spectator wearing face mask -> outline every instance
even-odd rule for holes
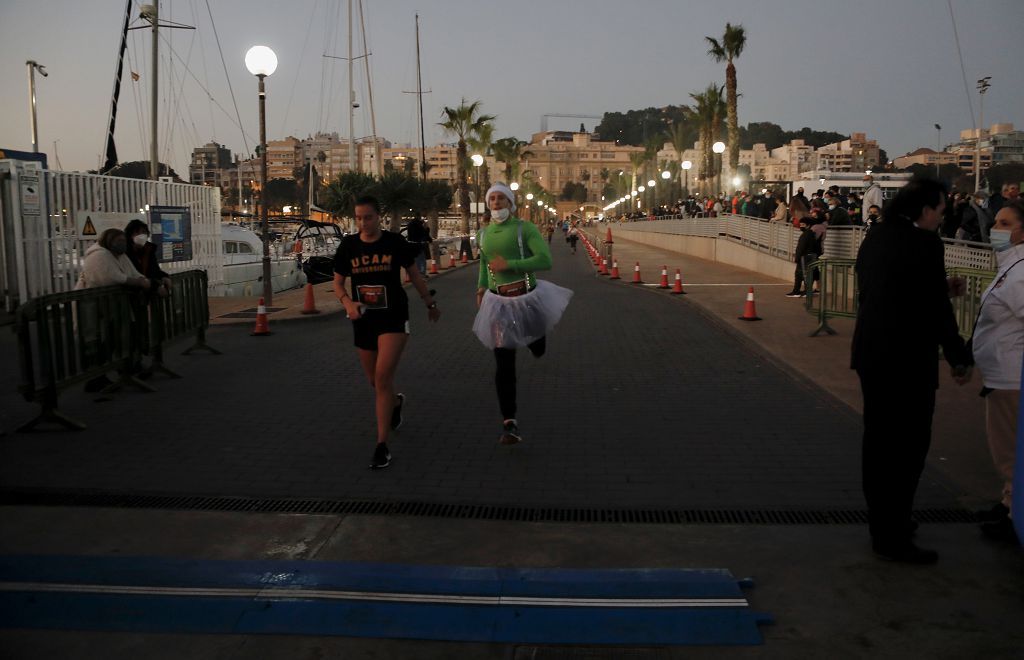
[[[863,205],[863,218],[866,222],[867,211],[870,206],[874,205],[881,209],[883,204],[883,196],[881,188],[874,180],[872,176],[866,175],[863,180],[865,189],[862,197]]]
[[[957,239],[978,242],[988,242],[988,228],[992,225],[993,219],[988,207],[988,198],[983,190],[978,190],[974,194],[964,211],[962,221],[956,235]]]
[[[869,230],[878,223],[881,217],[881,209],[876,205],[871,205],[867,210],[867,217],[865,223],[866,229]]]
[[[114,285],[124,285],[150,290],[151,282],[138,271],[127,256],[127,239],[123,230],[111,228],[104,231],[97,242],[87,249],[82,271],[75,288],[80,289],[93,288]]]
[[[127,239],[127,248],[126,255],[138,272],[148,279],[151,284],[151,291],[162,297],[169,297],[172,284],[169,274],[160,269],[156,252],[156,246],[149,241],[150,233],[148,225],[141,220],[133,219],[126,227],[124,231]]]
[[[973,354],[984,385],[982,392],[986,403],[986,432],[993,463],[1003,482],[1002,499],[985,517],[990,519],[980,527],[986,536],[1018,545],[1019,541],[1010,518],[1012,503],[1021,379],[1021,364],[1024,351],[1024,202],[1018,199],[1009,199],[996,215],[990,241],[996,256],[999,270],[993,281],[982,294],[980,310],[972,339]]]
[[[834,195],[828,199],[828,226],[848,226],[852,224],[848,213],[839,203],[838,197]]]

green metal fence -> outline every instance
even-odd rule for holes
[[[177,376],[163,365],[163,346],[169,342],[195,332],[197,341],[186,353],[199,348],[218,353],[205,344],[205,331],[209,324],[206,272],[197,270],[173,275],[172,297],[152,299],[151,305],[140,291],[120,286],[103,287],[50,294],[33,299],[18,308],[14,328],[17,335],[20,384],[18,390],[27,400],[39,402],[42,410],[37,417],[20,427],[18,431],[29,431],[42,422],[54,422],[70,429],[85,429],[84,424],[61,413],[57,407],[58,393],[77,383],[114,371],[118,372],[119,380],[104,391],[109,392],[127,385],[148,392],[156,390],[136,377],[144,353],[152,353],[154,370]]]
[[[821,280],[821,294],[807,298],[807,310],[818,318],[818,327],[809,334],[813,337],[825,332],[831,336],[837,333],[828,323],[829,318],[857,318],[858,293],[854,259],[820,259],[806,266],[805,282],[811,282],[810,274],[815,268],[819,269]],[[982,294],[995,276],[995,271],[964,268],[952,268],[947,271],[948,276],[963,278],[966,285],[965,294],[951,299],[961,335],[966,339],[971,336],[980,306]]]

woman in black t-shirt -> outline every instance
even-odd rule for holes
[[[389,431],[398,429],[402,422],[403,394],[395,393],[394,379],[398,364],[409,334],[408,298],[402,286],[400,269],[405,268],[413,285],[428,309],[428,319],[438,321],[440,313],[427,288],[424,278],[414,263],[417,249],[398,234],[380,230],[380,205],[374,197],[365,196],[357,199],[355,205],[355,220],[360,233],[344,237],[335,255],[334,270],[334,292],[353,322],[354,339],[364,371],[376,394],[377,443],[370,468],[380,469],[388,466],[391,458],[387,443]],[[351,280],[351,290],[346,290],[347,280]]]

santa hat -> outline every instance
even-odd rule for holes
[[[515,195],[509,187],[503,183],[497,182],[492,185],[487,191],[485,196],[485,200],[489,199],[492,192],[499,192],[509,200],[510,204],[510,209],[512,212],[516,211]]]

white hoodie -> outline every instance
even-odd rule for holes
[[[82,272],[74,289],[92,288],[126,283],[131,279],[142,277],[126,255],[115,256],[111,251],[99,245],[99,243],[95,243],[87,249]]]
[[[995,279],[983,294],[981,312],[974,334],[973,343],[973,352],[976,364],[986,387],[1002,390],[1016,390],[1021,388],[1022,362],[1024,358],[1024,263],[1017,263],[1024,260],[1024,244],[1020,244],[997,254],[999,270]]]

